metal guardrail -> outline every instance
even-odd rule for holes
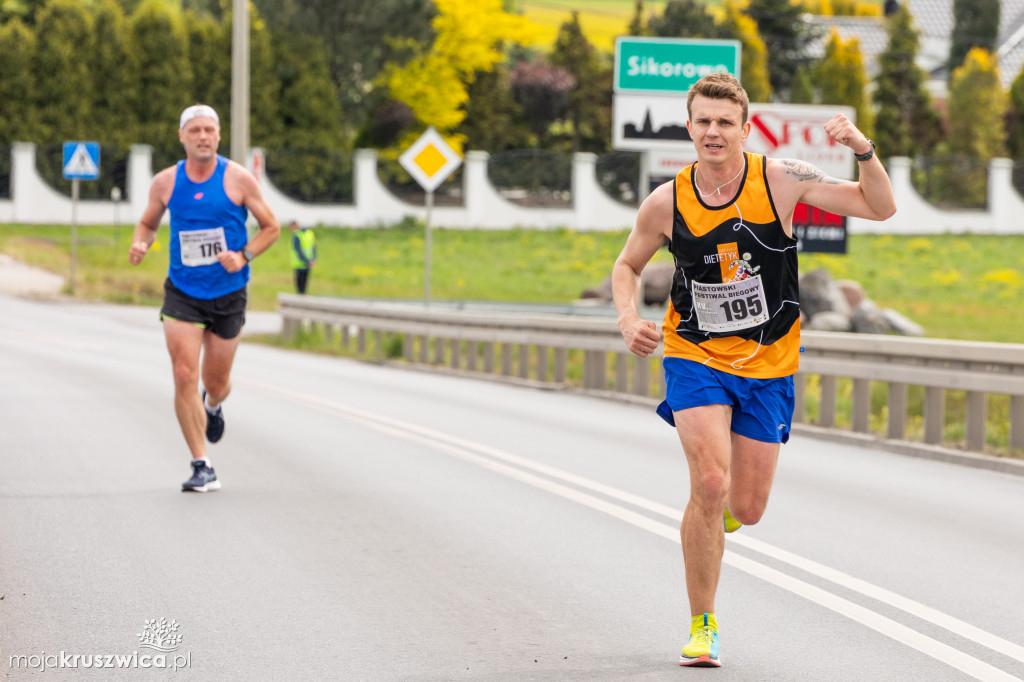
[[[538,305],[526,312],[516,312],[505,306],[433,304],[364,301],[280,294],[278,300],[285,337],[293,336],[300,328],[316,328],[361,354],[383,357],[399,348],[406,362],[584,390],[631,400],[657,402],[663,392],[659,353],[643,360],[626,351],[613,313],[596,314],[592,308],[571,309],[574,314],[549,314]],[[941,447],[947,422],[947,393],[965,392],[964,449],[980,454],[986,451],[990,396],[1009,396],[1009,429],[1006,448],[1010,453],[1024,448],[1024,345],[937,340],[874,335],[804,331],[800,372],[796,376],[797,400],[794,422],[836,430],[841,421],[849,423],[848,433],[871,435],[872,383],[885,384],[885,434],[876,434],[882,441],[907,442],[909,391],[922,392],[923,445]],[[811,390],[816,398],[816,415],[807,409]]]

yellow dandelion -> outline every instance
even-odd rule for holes
[[[933,247],[932,242],[928,239],[924,238],[917,238],[910,240],[907,244],[907,251],[915,254],[919,254],[931,251]]]
[[[1011,286],[1015,287],[1020,286],[1024,279],[1017,270],[1010,268],[1003,268],[985,273],[981,280],[986,283]]]

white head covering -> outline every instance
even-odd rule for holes
[[[220,125],[218,114],[213,108],[207,105],[198,104],[188,107],[182,113],[180,119],[179,129],[183,129],[188,122],[193,119],[199,117],[209,117],[214,119],[218,126]]]

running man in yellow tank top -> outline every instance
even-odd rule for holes
[[[797,256],[791,217],[800,202],[837,214],[873,220],[887,220],[896,210],[891,184],[870,140],[844,115],[836,115],[824,127],[831,140],[852,149],[859,166],[859,182],[833,179],[811,164],[791,159],[770,159],[742,150],[750,129],[747,94],[734,76],[718,72],[702,78],[688,91],[688,126],[699,160],[653,191],[639,209],[636,223],[612,270],[613,291],[620,329],[628,349],[642,358],[651,355],[663,340],[666,399],[657,412],[676,428],[689,468],[690,494],[680,529],[691,618],[689,639],[680,656],[680,665],[719,666],[718,627],[714,604],[724,549],[724,533],[759,521],[767,505],[781,444],[788,440],[794,405],[793,375],[798,369],[800,340]],[[639,317],[637,292],[641,270],[668,240],[676,265],[670,304],[661,326]]]

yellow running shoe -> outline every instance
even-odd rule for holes
[[[743,525],[731,515],[727,508],[724,512],[724,528],[726,533],[731,533],[739,529]]]
[[[721,663],[719,656],[719,640],[717,619],[714,614],[706,613],[692,617],[689,643],[683,648],[678,665],[685,666],[720,667]]]

